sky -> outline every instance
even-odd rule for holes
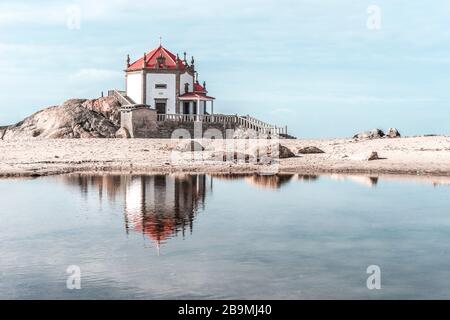
[[[248,0],[213,1],[201,0],[177,1],[132,1],[124,0],[34,1],[0,0],[0,125],[12,124],[44,107],[58,104],[70,98],[94,98],[112,88],[124,89],[124,67],[127,53],[133,61],[158,45],[160,36],[165,47],[174,53],[194,55],[201,82],[206,81],[209,94],[216,97],[214,108],[216,113],[249,114],[264,121],[279,125],[287,125],[290,133],[301,138],[349,137],[357,132],[377,127],[383,129],[396,126],[403,135],[450,134],[450,1],[352,0]]]

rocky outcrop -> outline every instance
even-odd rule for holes
[[[306,147],[302,147],[298,149],[298,153],[301,154],[318,154],[325,153],[324,151],[314,146],[308,146]]]
[[[395,128],[389,128],[386,134],[386,137],[391,138],[397,138],[401,137],[401,135],[397,129]]]
[[[359,139],[357,140],[364,139],[376,139],[381,138],[385,136],[384,132],[380,129],[379,129],[376,128],[369,131],[358,133],[353,136],[353,139]]]
[[[45,138],[113,138],[119,127],[114,123],[109,120],[101,113],[85,108],[82,104],[87,100],[79,99],[71,99],[58,106],[50,107],[37,112],[18,123],[8,128],[4,138],[5,140],[10,139]]]
[[[82,106],[88,109],[102,114],[109,120],[118,126],[120,123],[120,113],[119,109],[121,105],[117,98],[113,96],[106,96],[108,97],[103,97],[96,99],[89,100],[85,100],[82,104]]]

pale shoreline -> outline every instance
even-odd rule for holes
[[[175,164],[170,160],[172,151],[179,142],[167,139],[31,139],[29,140],[0,140],[0,177],[19,177],[52,175],[76,172],[105,173],[130,173],[134,174],[157,173],[261,173],[261,165],[229,162],[214,164],[199,162],[191,164]],[[296,152],[299,147],[315,146],[323,150],[324,154],[310,154],[279,160],[278,173],[324,174],[337,173],[347,174],[386,175],[450,176],[450,136],[426,136],[422,137],[389,138],[357,141],[352,139],[296,140],[280,140],[281,144]],[[218,150],[220,141],[210,142],[202,142],[206,148],[205,154]],[[382,159],[371,161],[362,159],[375,150]]]

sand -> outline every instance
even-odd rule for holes
[[[228,161],[175,161],[171,159],[179,141],[160,139],[35,139],[31,140],[4,141],[0,140],[0,177],[52,175],[73,172],[150,173],[188,172],[207,173],[259,173],[265,165],[258,164]],[[442,136],[430,136],[428,137],[409,137],[389,139],[380,139],[356,141],[351,139],[304,140],[280,140],[281,144],[286,146],[296,153],[298,148],[308,146],[316,146],[326,153],[302,155],[292,158],[280,159],[276,169],[280,173],[297,173],[310,174],[333,173],[368,174],[394,174],[450,176],[450,137]],[[198,154],[209,160],[209,155],[223,149],[223,141],[200,141],[207,150]],[[368,161],[364,159],[373,151],[378,153],[380,160]],[[188,151],[184,156],[192,154]]]

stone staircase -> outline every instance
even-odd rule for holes
[[[134,106],[138,105],[128,96],[127,96],[125,91],[123,91],[114,89],[108,91],[108,96],[113,96],[117,98],[121,104],[123,108],[125,108]]]

